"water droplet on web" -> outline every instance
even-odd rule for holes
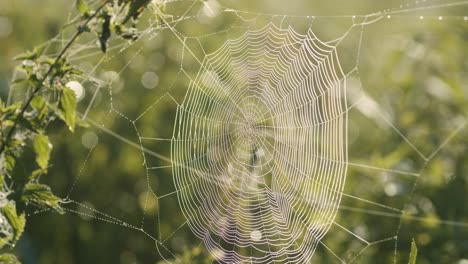
[[[210,252],[214,259],[219,260],[220,260],[224,257],[225,253],[224,251],[218,248],[216,248],[214,249]]]
[[[262,233],[258,230],[253,230],[250,235],[250,236],[252,240],[252,241],[256,242],[260,241],[262,237]]]

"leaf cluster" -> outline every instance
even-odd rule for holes
[[[11,86],[19,86],[26,90],[28,97],[23,101],[8,103],[0,101],[0,249],[9,246],[13,247],[20,238],[26,225],[26,211],[29,205],[63,214],[65,209],[61,206],[62,200],[53,193],[50,187],[40,182],[40,178],[46,174],[50,166],[50,159],[53,146],[48,136],[50,124],[54,122],[62,122],[72,134],[78,126],[87,126],[76,114],[77,99],[74,91],[66,86],[68,82],[82,76],[82,72],[67,60],[67,51],[81,34],[88,32],[96,34],[102,52],[106,52],[111,38],[114,34],[120,38],[131,41],[138,38],[136,24],[143,11],[151,1],[147,0],[129,0],[103,1],[99,7],[93,10],[85,0],[77,0],[75,4],[79,15],[77,31],[56,57],[46,55],[48,45],[41,45],[14,58],[22,63],[16,68],[17,76],[12,82]],[[18,259],[12,254],[0,254],[0,263],[19,263]]]
[[[137,29],[137,23],[143,12],[151,2],[150,0],[125,0],[107,1],[110,3],[96,14],[88,5],[85,0],[77,0],[76,3],[77,8],[83,21],[87,20],[94,14],[96,17],[85,26],[79,26],[79,31],[88,31],[95,32],[98,38],[100,47],[103,52],[107,51],[111,37],[114,34],[121,39],[133,41],[138,39],[139,35]]]

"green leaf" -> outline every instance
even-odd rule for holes
[[[417,256],[418,251],[417,246],[413,238],[411,245],[411,249],[409,259],[409,264],[416,264]]]
[[[33,51],[28,51],[23,53],[22,53],[18,55],[13,58],[15,60],[32,60],[37,58],[37,54]]]
[[[35,128],[32,120],[30,120],[24,116],[19,116],[18,119],[18,124],[19,124],[24,128],[28,129],[30,131],[35,132],[33,133],[38,133],[37,129]]]
[[[53,65],[54,71],[52,76],[55,77],[63,78],[64,77],[68,74],[73,75],[81,75],[84,73],[83,72],[73,66],[69,63],[67,62],[65,58],[63,58],[54,63]]]
[[[74,132],[76,120],[76,115],[75,111],[76,105],[76,96],[74,91],[67,87],[63,87],[61,90],[62,92],[61,97],[59,103],[59,111],[61,119],[66,123],[70,131]]]
[[[11,240],[11,236],[3,236],[1,237],[0,238],[0,249],[1,249],[6,245],[7,245],[10,240]]]
[[[42,109],[45,105],[45,99],[40,96],[35,95],[31,101],[30,105],[35,109],[38,110]]]
[[[16,103],[6,107],[1,111],[4,111],[6,113],[13,112],[20,108],[22,104],[22,102],[18,102]]]
[[[76,118],[76,124],[77,126],[85,128],[89,128],[90,127],[88,123],[84,120],[83,120],[80,118]]]
[[[45,101],[43,97],[35,95],[31,101],[30,106],[38,112],[38,116],[37,117],[39,121],[41,121],[46,117],[48,112],[48,108]]]
[[[25,225],[26,221],[24,213],[19,215],[17,213],[15,203],[11,202],[7,204],[7,205],[0,209],[2,213],[5,217],[13,229],[13,236],[11,239],[12,243],[16,243],[21,236],[24,230]]]
[[[15,60],[34,60],[40,57],[43,53],[45,49],[46,45],[41,45],[34,48],[33,51],[28,51],[18,55],[13,58]]]
[[[10,139],[9,143],[8,141],[7,144],[8,148],[12,150],[14,150],[16,148],[20,147],[24,145],[24,142],[22,140],[18,139]]]
[[[23,102],[18,102],[9,106],[4,106],[0,107],[0,119],[3,120],[8,119],[12,116],[16,114],[17,110],[21,107],[22,103]]]
[[[40,176],[46,173],[46,171],[42,169],[36,169],[38,170],[34,170],[31,174],[29,178],[29,181],[37,181]]]
[[[51,149],[51,145],[49,141],[48,137],[42,134],[38,134],[34,137],[33,146],[34,150],[36,154],[36,162],[42,170],[47,170],[48,165],[50,157]]]
[[[35,183],[31,183],[26,185],[23,191],[21,199],[28,204],[30,203],[49,208],[53,209],[59,213],[64,213],[63,209],[60,205],[61,199],[54,195],[51,190],[49,186],[42,184]]]
[[[88,17],[89,15],[90,9],[88,5],[85,0],[77,0],[76,3],[76,7],[79,13],[84,17]]]
[[[8,253],[5,253],[0,255],[0,263],[7,264],[21,264],[21,263],[17,258],[17,257],[13,255]]]
[[[66,73],[71,74],[69,75],[74,75],[79,76],[84,75],[84,72],[79,69],[72,67],[70,67],[66,69]]]
[[[45,57],[47,58],[43,58],[41,61],[42,64],[50,65],[54,65],[55,61],[55,58]]]
[[[8,174],[11,174],[13,171],[15,167],[16,163],[16,157],[10,151],[6,151],[5,153],[5,157],[4,157],[6,165],[6,170]]]

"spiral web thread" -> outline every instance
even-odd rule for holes
[[[119,44],[111,46],[108,53],[88,73],[87,78],[96,84],[92,99],[81,116],[104,134],[114,137],[124,143],[142,150],[148,185],[148,194],[161,205],[169,197],[176,197],[186,220],[169,235],[153,234],[144,227],[148,217],[143,215],[141,223],[129,223],[70,197],[95,148],[90,149],[77,176],[64,200],[67,211],[141,232],[152,240],[163,259],[182,261],[167,243],[186,226],[199,238],[216,261],[227,263],[266,263],[273,262],[306,263],[313,260],[314,252],[321,246],[340,263],[351,263],[371,246],[391,241],[395,243],[395,263],[399,227],[392,236],[371,240],[335,220],[338,212],[348,211],[399,219],[412,217],[405,214],[405,205],[399,207],[370,200],[344,191],[345,178],[350,167],[413,178],[415,185],[423,169],[401,170],[348,161],[348,112],[372,104],[372,100],[362,89],[356,93],[346,90],[347,78],[351,76],[359,80],[358,69],[362,35],[366,27],[382,19],[422,10],[468,5],[466,1],[422,6],[411,4],[363,16],[336,16],[350,19],[352,26],[338,39],[326,42],[320,40],[311,29],[302,35],[291,27],[270,23],[260,29],[247,28],[241,37],[226,41],[218,50],[199,59],[185,43],[190,39],[200,42],[205,36],[185,36],[175,28],[179,23],[197,17],[188,15],[198,2],[203,6],[205,2],[168,1],[168,3],[187,2],[187,9],[181,17],[170,17],[159,14],[164,23],[151,22],[149,28],[141,33],[142,39],[157,37],[162,32],[170,30],[183,46],[182,56],[193,56],[200,66],[198,74],[193,79],[181,63],[177,79],[186,78],[190,81],[183,101],[175,99],[172,86],[150,106],[135,118],[126,115],[114,104],[113,81],[105,82],[94,76],[99,66],[134,45]],[[138,128],[138,122],[166,98],[178,105],[172,138],[159,138],[142,135]],[[127,120],[135,132],[137,140],[127,138],[107,127],[104,121],[95,121],[87,115],[92,111],[94,99],[108,87],[110,103],[107,116],[116,115]],[[466,118],[453,130],[437,148],[426,155],[376,107],[373,118],[389,126],[427,164],[466,127]],[[345,73],[340,65],[337,48],[350,32],[356,29],[360,30],[356,65]],[[337,228],[361,243],[362,247],[349,257],[331,248],[322,239]],[[150,171],[172,168],[175,190],[162,193],[155,192],[150,183]],[[218,6],[223,14],[235,14],[241,23],[249,23],[248,14],[273,19],[293,16],[254,13]],[[85,43],[72,54],[72,60],[79,62],[97,54],[93,43]],[[170,155],[157,153],[145,147],[148,141],[168,142],[172,145]],[[342,203],[345,199],[358,201],[368,206],[363,208],[348,207]],[[150,157],[169,162],[168,166],[150,165]],[[440,220],[439,223],[467,228],[467,223]],[[132,62],[133,57],[117,72],[122,74]],[[414,221],[426,221],[422,217],[412,216]],[[454,16],[443,20],[467,18]],[[63,42],[65,36],[59,36],[56,41]],[[221,36],[227,31],[213,32]],[[137,49],[135,57],[143,50]],[[166,216],[157,214],[159,219]],[[48,210],[34,212],[38,214]]]
[[[174,179],[181,207],[194,233],[203,239],[209,251],[222,255],[221,261],[227,263],[243,262],[268,263],[275,261],[305,262],[310,260],[317,245],[333,221],[340,200],[346,173],[346,107],[342,97],[343,75],[334,46],[320,41],[310,30],[306,35],[300,35],[290,28],[282,29],[271,24],[257,31],[249,31],[239,39],[227,41],[219,50],[206,57],[200,73],[191,83],[183,103],[178,109],[172,145]],[[238,253],[234,247],[248,255]]]

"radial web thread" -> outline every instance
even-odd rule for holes
[[[467,7],[468,1],[456,1],[441,4],[437,1],[421,1],[364,15],[298,16],[245,11],[208,1],[169,0],[164,4],[181,13],[175,16],[162,14],[158,8],[151,10],[157,18],[150,19],[149,27],[140,32],[141,38],[131,43],[112,43],[107,54],[86,70],[85,84],[91,86],[88,97],[81,103],[80,116],[99,132],[99,137],[115,139],[141,153],[140,181],[145,187],[134,196],[140,198],[142,216],[136,220],[109,213],[105,205],[94,206],[102,201],[87,201],[77,190],[82,176],[99,153],[99,141],[83,154],[84,161],[63,200],[66,212],[120,226],[123,230],[139,231],[154,244],[159,258],[169,263],[184,263],[180,256],[194,246],[210,253],[214,263],[306,263],[332,259],[339,263],[350,263],[384,243],[393,251],[393,263],[397,263],[402,221],[415,221],[467,228],[467,222],[454,221],[446,215],[434,220],[424,213],[411,211],[411,201],[416,186],[426,167],[467,128],[466,113],[458,113],[461,121],[446,134],[432,133],[444,140],[425,150],[393,118],[397,113],[388,114],[385,102],[376,96],[387,94],[376,87],[366,87],[361,81],[361,76],[370,77],[360,63],[363,34],[373,33],[383,40],[390,40],[390,34],[375,34],[372,27],[382,23],[416,22],[431,21],[450,26],[454,23],[466,23],[468,16],[451,15],[449,8]],[[159,73],[163,84],[152,90],[143,88],[149,100],[131,98],[139,87],[119,87],[133,65],[137,64],[152,39],[160,39],[176,46],[153,49],[166,55],[166,66],[175,74]],[[405,167],[406,153],[395,163],[379,163],[379,155],[389,154],[378,144],[375,158],[370,150],[361,155],[352,141],[353,121],[355,126],[361,123],[388,138],[416,157]],[[202,11],[215,13],[232,20],[222,27],[213,27],[202,34],[184,31],[185,23],[198,23],[198,29],[205,28]],[[82,43],[71,54],[71,62],[84,64],[101,53],[94,41]],[[367,226],[382,219],[395,221],[395,228],[374,236],[376,228]],[[334,25],[343,22],[347,25],[335,34],[326,35],[316,24]],[[182,251],[171,243],[185,236],[193,243]],[[158,111],[174,115],[172,126],[162,122]],[[116,70],[108,76],[107,62],[117,63]],[[114,119],[127,126],[126,130],[114,127]],[[170,126],[168,134],[162,134],[160,126]],[[57,36],[56,42],[61,43],[67,36]],[[131,104],[141,100],[142,104],[133,109]],[[342,47],[345,38],[353,45]],[[156,208],[152,215],[147,209],[152,206]],[[38,210],[32,214],[40,214],[48,210]],[[367,223],[361,221],[376,216]],[[149,58],[143,65],[152,64]],[[171,218],[181,212],[183,216]],[[90,1],[96,6],[100,1]],[[403,90],[399,87],[389,91]]]
[[[206,57],[196,78],[191,82],[183,103],[178,107],[172,144],[172,156],[175,185],[182,210],[187,217],[189,226],[198,237],[202,238],[209,251],[221,256],[221,262],[230,263],[252,261],[256,263],[269,263],[273,261],[305,262],[310,260],[318,243],[328,230],[336,214],[345,180],[347,156],[346,149],[346,102],[343,98],[344,77],[334,44],[321,42],[311,30],[304,36],[291,29],[281,29],[270,23],[262,29],[249,31],[239,38],[227,41],[220,49]]]

